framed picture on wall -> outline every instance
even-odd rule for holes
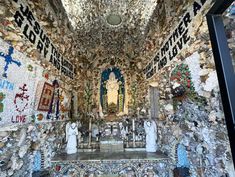
[[[38,106],[38,110],[41,111],[49,111],[51,103],[53,97],[54,89],[53,85],[50,84],[45,82],[43,87],[40,99]]]

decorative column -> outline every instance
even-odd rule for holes
[[[73,110],[74,115],[72,116],[75,116],[77,119],[78,115],[78,103],[77,92],[73,91],[72,92],[73,106],[72,108]]]
[[[119,101],[118,112],[123,112],[123,101],[124,97],[122,93],[120,93],[119,96]]]
[[[119,85],[119,89],[118,93],[119,91],[118,96],[118,112],[123,112],[123,111],[124,103],[123,105],[124,101],[124,94],[122,90],[123,86],[122,87],[122,82],[118,81],[120,82]]]

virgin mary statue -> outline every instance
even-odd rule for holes
[[[116,106],[118,102],[118,95],[119,85],[118,81],[115,77],[115,75],[112,71],[109,76],[109,78],[106,85],[107,93],[107,97],[108,105],[111,105],[109,104],[114,103]]]
[[[157,148],[157,142],[156,144],[157,138],[157,128],[156,124],[154,120],[148,120],[144,122],[144,127],[146,135],[146,152],[156,152]]]
[[[78,131],[76,123],[67,123],[66,126],[66,139],[67,143],[66,150],[67,154],[72,154],[77,152],[77,139]]]

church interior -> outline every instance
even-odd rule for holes
[[[227,0],[82,0],[0,0],[0,177],[196,177],[235,177],[234,165],[235,153],[234,127],[235,123],[234,81],[235,61],[235,2]],[[221,37],[221,30],[213,33],[213,25],[209,25],[211,10],[214,6],[220,9],[220,15],[211,16],[215,21],[218,16],[222,19],[223,33],[226,39],[221,42],[213,42],[214,36]],[[226,53],[228,59],[217,60]],[[216,48],[220,48],[226,46],[216,54]],[[231,71],[231,78],[225,74]],[[222,9],[222,2],[227,5]],[[223,70],[219,68],[229,66]]]

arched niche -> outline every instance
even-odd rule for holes
[[[108,68],[102,71],[104,72],[101,73],[100,92],[100,104],[102,109],[102,113],[106,115],[112,114],[116,114],[116,115],[124,111],[125,97],[125,81],[120,69],[116,67],[111,67],[113,68]]]

